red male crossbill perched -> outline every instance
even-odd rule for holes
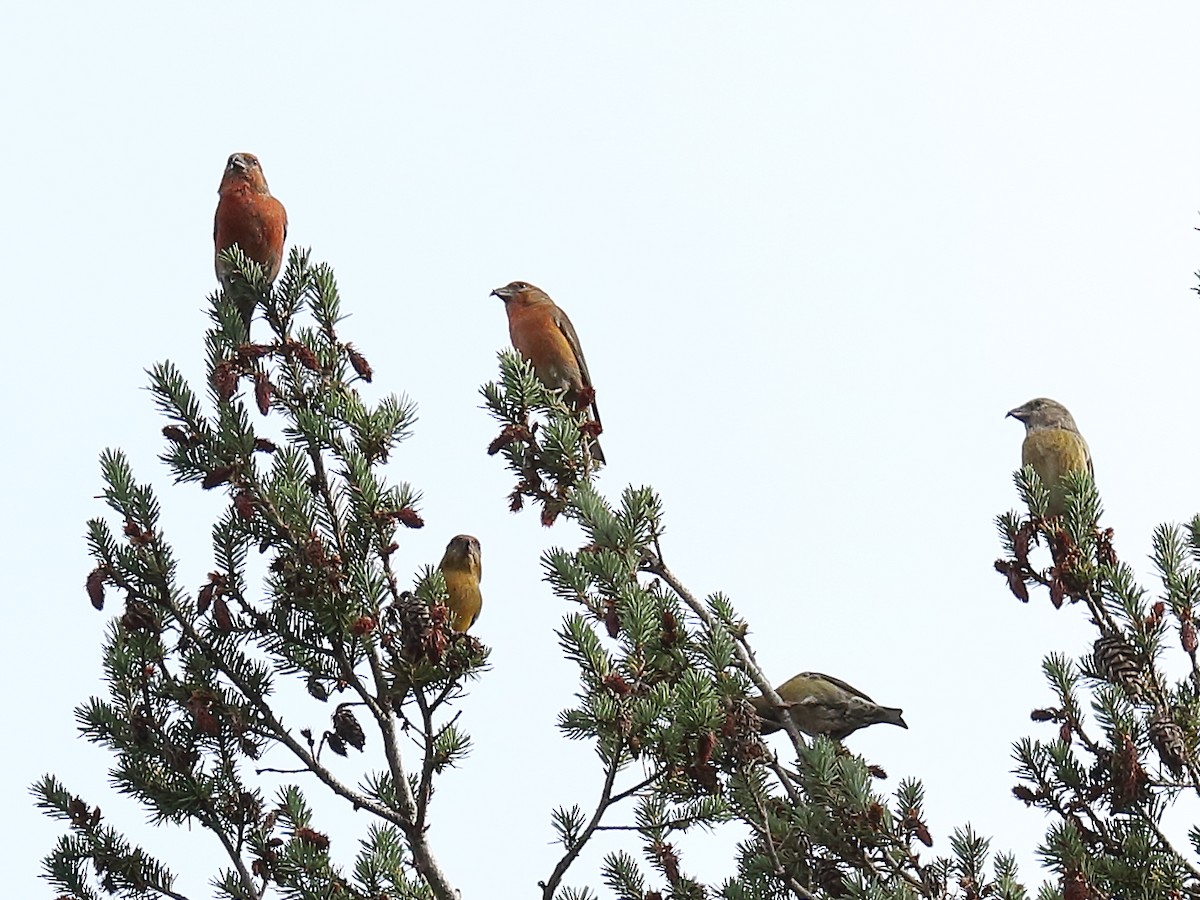
[[[448,604],[451,614],[451,627],[454,631],[466,632],[477,619],[481,611],[482,601],[480,588],[481,574],[481,551],[478,539],[470,535],[457,535],[449,543],[439,566],[444,578],[449,596]]]
[[[245,284],[233,290],[234,273],[229,265],[220,259],[220,253],[236,244],[251,259],[264,267],[268,281],[273,282],[280,272],[287,229],[287,214],[281,202],[271,195],[258,158],[251,153],[234,153],[229,157],[219,189],[219,201],[215,212],[214,233],[216,274],[225,292],[235,298],[245,324],[248,336],[256,300]]]
[[[823,734],[840,741],[858,729],[882,722],[906,728],[901,709],[880,706],[863,693],[840,679],[814,672],[803,672],[776,688],[776,692],[787,706],[787,712],[799,730],[810,736]],[[761,720],[761,733],[769,734],[782,729],[778,711],[764,696],[749,698]]]
[[[1088,446],[1069,411],[1059,403],[1048,398],[1035,398],[1005,414],[1025,423],[1026,435],[1022,445],[1022,466],[1033,466],[1049,495],[1047,517],[1062,516],[1066,509],[1065,488],[1061,478],[1069,473],[1086,471],[1094,476],[1092,460]]]
[[[589,409],[597,433],[602,429],[593,386],[576,331],[564,311],[558,307],[544,291],[526,282],[515,281],[491,292],[504,302],[513,346],[533,367],[538,378],[551,390],[565,390],[564,400],[577,410]],[[594,434],[590,444],[591,455],[596,462],[603,463],[606,459]]]

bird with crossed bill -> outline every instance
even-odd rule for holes
[[[466,632],[478,618],[482,607],[482,598],[480,589],[481,573],[481,551],[478,539],[470,535],[456,535],[449,543],[439,566],[446,584],[448,595],[448,605],[451,615],[450,626],[456,632]]]
[[[217,276],[224,290],[237,304],[248,335],[257,299],[252,288],[236,278],[231,266],[220,258],[221,252],[237,245],[246,256],[264,267],[268,281],[274,282],[282,265],[284,244],[287,232],[287,214],[281,202],[271,195],[259,160],[251,153],[239,152],[229,157],[219,188],[219,198],[214,222],[215,266]]]
[[[490,292],[504,301],[512,345],[532,366],[539,380],[552,390],[564,390],[564,400],[578,411],[588,410],[598,432],[602,429],[591,378],[576,331],[566,314],[544,291],[526,282],[515,281]],[[596,436],[591,436],[589,453],[597,463],[605,463],[605,458]]]
[[[1051,399],[1042,397],[1033,399],[1005,414],[1025,424],[1026,434],[1022,446],[1022,466],[1032,466],[1049,494],[1047,517],[1062,516],[1066,508],[1066,490],[1062,477],[1070,473],[1086,471],[1090,475],[1095,475],[1090,451],[1071,414],[1063,405]]]
[[[901,709],[880,706],[865,694],[840,679],[814,672],[804,672],[795,676],[776,688],[776,692],[784,702],[788,714],[798,729],[809,736],[825,735],[839,742],[859,729],[878,723],[887,723],[907,729]],[[783,728],[779,710],[764,696],[749,698],[761,721],[761,734],[770,734]]]

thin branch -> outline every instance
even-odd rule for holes
[[[887,852],[881,852],[881,858],[885,866],[897,877],[922,894],[928,895],[928,886],[922,881],[903,869]],[[865,850],[860,850],[860,861],[869,871],[877,872],[877,867],[872,861]],[[912,856],[908,849],[900,845],[897,838],[897,843],[905,853],[908,858],[912,860]]]
[[[610,799],[608,805],[612,806],[637,793],[649,786],[659,779],[667,772],[664,768],[652,774],[633,786],[614,795]]]
[[[376,644],[368,639],[366,643],[367,657],[378,694],[377,698],[371,697],[362,685],[358,685],[361,693],[375,717],[383,737],[384,748],[394,786],[402,802],[402,811],[407,821],[402,827],[406,828],[415,822],[416,804],[411,794],[401,756],[395,718],[390,704],[386,699],[388,687],[383,664]]]
[[[163,886],[153,885],[146,885],[150,888],[165,897],[167,897],[171,900],[191,900],[185,895],[181,894]],[[262,896],[256,893],[255,896]]]
[[[793,805],[798,806],[802,805],[803,800],[793,782],[793,778],[789,772],[785,769],[779,761],[777,756],[772,753],[770,767],[775,773]]]
[[[804,900],[818,900],[817,895],[811,892],[798,883],[793,876],[787,872],[779,857],[774,844],[769,825],[767,812],[756,791],[754,797],[756,806],[762,819],[762,826],[761,831],[775,874],[788,888],[794,894]]]
[[[429,800],[432,793],[432,780],[434,768],[434,746],[436,738],[433,734],[432,711],[425,698],[423,690],[418,686],[414,686],[412,693],[422,717],[421,733],[424,739],[423,755],[421,773],[416,800],[416,812],[415,823],[417,828],[423,830],[425,826]]]
[[[265,884],[261,889],[255,887],[255,880],[245,863],[240,853],[230,841],[228,836],[223,828],[218,827],[219,821],[215,811],[206,801],[205,806],[208,811],[209,821],[208,826],[217,836],[237,870],[243,885],[252,897],[261,898],[265,891]]]
[[[245,865],[240,852],[241,837],[239,834],[238,847],[233,845],[221,824],[221,820],[208,797],[200,797],[200,803],[206,814],[207,821],[201,819],[202,823],[215,833],[238,872],[244,888],[254,897],[261,897],[263,893],[255,888],[255,880]],[[168,746],[171,742],[169,736],[163,731],[156,718],[151,715],[155,705],[150,694],[149,681],[144,675],[139,681],[141,698],[146,710],[146,716],[159,741]],[[222,764],[231,774],[233,768],[222,746]],[[173,677],[166,668],[165,662],[159,667],[164,680],[174,681]],[[176,766],[171,767],[185,777],[191,777],[190,771],[181,770]],[[146,669],[146,655],[142,653],[143,673]],[[169,896],[173,896],[170,892],[163,890]]]
[[[312,462],[319,492],[325,505],[327,514],[334,532],[340,558],[344,561],[349,558],[341,524],[341,517],[332,494],[327,473],[324,464],[321,448],[307,442],[307,451]]]
[[[398,585],[398,580],[390,562],[391,554],[386,551],[390,543],[385,543],[387,538],[379,521],[375,520],[376,551],[382,566],[393,605],[399,602],[401,592]]]
[[[157,584],[162,596],[150,595],[120,577],[115,567],[110,566],[115,584],[138,598],[170,610],[183,633],[206,654],[207,658],[256,709],[269,729],[272,737],[284,745],[331,790],[354,805],[364,808],[383,819],[402,828],[408,823],[394,811],[342,783],[313,756],[283,725],[263,698],[238,676],[212,645],[184,615],[172,599],[167,585]]]
[[[383,735],[385,754],[392,774],[393,786],[404,808],[405,820],[400,825],[408,841],[416,870],[427,882],[441,900],[457,900],[458,894],[435,858],[426,838],[426,831],[416,798],[412,794],[401,758],[399,740],[396,727],[397,720],[390,704],[386,699],[387,681],[378,645],[369,639],[366,643],[367,657],[379,696],[377,720]]]
[[[1177,851],[1170,840],[1161,829],[1158,824],[1146,811],[1142,806],[1138,805],[1135,812],[1151,830],[1162,844],[1163,848],[1176,857],[1189,872],[1194,879],[1200,880],[1200,870],[1187,859],[1185,855]]]
[[[778,720],[792,741],[798,756],[808,747],[807,741],[802,737],[791,715],[787,713],[788,705],[776,692],[757,663],[744,638],[735,635],[735,649],[744,670],[762,694],[779,711]],[[729,631],[709,611],[676,577],[667,566],[660,552],[643,563],[644,570],[661,578],[692,610],[711,631]],[[655,540],[657,548],[657,534]]]
[[[661,830],[668,832],[679,830],[685,830],[695,824],[704,821],[704,816],[686,816],[650,823],[646,825],[598,825],[595,831],[612,831],[617,832],[630,831],[645,832],[649,830]]]
[[[614,803],[612,790],[620,765],[621,751],[616,749],[608,764],[606,774],[599,801],[590,821],[573,844],[559,861],[548,880],[539,884],[543,889],[543,900],[553,900],[554,895],[564,875],[598,827],[605,812]]]

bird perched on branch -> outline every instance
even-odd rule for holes
[[[1047,398],[1036,398],[1006,413],[1026,425],[1026,436],[1022,445],[1022,466],[1032,466],[1050,495],[1046,513],[1050,517],[1061,516],[1066,509],[1065,487],[1061,480],[1063,476],[1073,472],[1086,472],[1090,475],[1095,474],[1088,446],[1069,411],[1058,402]]]
[[[478,539],[470,535],[456,535],[449,543],[439,566],[445,581],[449,597],[448,604],[451,614],[451,628],[458,632],[466,632],[477,619],[481,611],[482,601],[480,588],[481,574],[481,551]]]
[[[257,299],[252,289],[244,283],[236,284],[232,268],[220,258],[220,253],[236,244],[249,258],[264,267],[268,281],[273,282],[280,272],[287,229],[287,214],[281,202],[271,195],[258,158],[251,153],[234,153],[229,157],[219,189],[219,201],[215,212],[214,233],[216,274],[225,292],[236,301],[248,334]]]
[[[879,706],[869,697],[845,682],[833,677],[814,672],[805,672],[795,676],[777,688],[776,692],[786,704],[788,713],[799,730],[810,736],[823,734],[840,741],[858,729],[881,722],[895,725],[907,729],[901,709]],[[761,733],[770,734],[783,728],[778,709],[764,696],[749,698],[761,720]]]
[[[589,410],[595,428],[590,443],[590,454],[596,462],[603,463],[605,458],[595,435],[602,431],[593,385],[576,331],[566,314],[541,289],[525,282],[515,281],[491,292],[504,302],[513,346],[532,365],[539,380],[552,390],[565,390],[564,400],[578,411]]]

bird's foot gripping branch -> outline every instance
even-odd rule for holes
[[[576,703],[562,713],[558,726],[569,739],[592,741],[601,764],[593,795],[578,805],[559,807],[550,818],[563,854],[541,887],[544,899],[595,897],[588,889],[563,886],[585,845],[603,831],[637,840],[648,869],[625,849],[606,853],[599,876],[620,897],[858,897],[1023,898],[1012,858],[1000,854],[989,867],[988,841],[966,828],[954,832],[949,856],[923,858],[933,839],[924,819],[924,790],[917,780],[904,780],[889,799],[874,788],[884,773],[832,738],[880,720],[903,724],[898,710],[878,706],[844,682],[807,672],[774,691],[753,655],[748,626],[722,593],[698,598],[669,567],[662,550],[663,512],[660,498],[649,488],[627,488],[615,505],[598,494],[585,460],[588,444],[579,415],[543,386],[527,363],[508,352],[501,354],[500,380],[483,388],[488,408],[504,427],[496,445],[519,480],[513,495],[514,512],[525,498],[540,504],[547,525],[560,516],[578,521],[585,539],[578,551],[554,548],[543,555],[544,577],[554,594],[571,607],[557,635],[564,654],[578,666],[580,682]],[[683,831],[726,828],[740,848],[727,877],[707,886],[686,871]],[[760,734],[775,729],[789,734],[788,752],[777,758]]]
[[[104,645],[107,697],[94,697],[77,711],[83,734],[115,754],[114,778],[121,791],[138,799],[154,821],[205,827],[219,838],[229,865],[210,870],[218,897],[259,899],[266,896],[433,897],[449,900],[457,895],[427,841],[434,779],[465,756],[469,740],[451,709],[465,682],[484,667],[488,652],[474,637],[452,630],[444,578],[427,565],[409,592],[392,565],[404,528],[421,527],[417,491],[406,483],[388,484],[380,468],[414,427],[416,409],[405,397],[389,396],[369,405],[357,389],[373,375],[364,357],[337,334],[341,305],[331,270],[295,250],[273,290],[262,268],[233,248],[224,253],[241,289],[252,290],[273,335],[257,344],[247,341],[243,299],[220,293],[211,299],[214,327],[207,335],[209,398],[205,403],[172,362],[151,369],[151,393],[166,418],[164,460],[177,481],[224,493],[228,502],[212,529],[214,559],[203,585],[179,584],[180,565],[161,526],[159,501],[150,485],[137,482],[123,452],[103,453],[104,499],[117,516],[117,531],[102,517],[88,523],[88,542],[96,566],[86,587],[97,609],[114,590],[125,604]],[[91,898],[101,895],[181,897],[170,869],[128,841],[94,808],[48,775],[34,787],[40,805],[71,828],[46,861],[47,877],[68,897]],[[350,872],[335,860],[334,852],[353,854],[354,841],[343,832],[329,836],[298,786],[278,783],[282,772],[322,786],[371,819]],[[255,553],[265,562],[265,586],[252,581],[247,570]]]

